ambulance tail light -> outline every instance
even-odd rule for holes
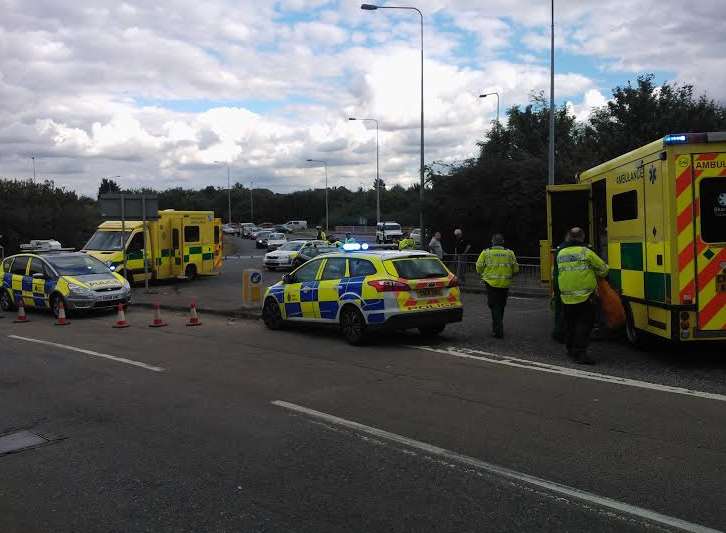
[[[460,284],[458,277],[454,276],[453,276],[449,279],[448,286],[449,287],[458,287]]]
[[[681,332],[681,338],[688,338],[690,333],[690,316],[688,312],[682,311],[679,316],[680,320],[679,324]]]
[[[411,289],[407,284],[400,281],[392,280],[372,280],[368,281],[368,285],[376,289],[377,292],[396,292],[407,291]]]

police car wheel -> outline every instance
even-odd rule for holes
[[[362,343],[365,337],[365,328],[366,326],[364,317],[358,309],[352,306],[346,306],[341,312],[340,319],[341,331],[348,342],[353,345],[358,345]]]
[[[446,325],[440,325],[436,326],[422,327],[418,328],[418,330],[421,335],[425,337],[434,337],[444,331]]]
[[[7,312],[15,310],[15,305],[13,301],[12,296],[9,290],[4,289],[0,295],[0,310]]]
[[[50,296],[50,307],[52,311],[55,318],[58,318],[60,305],[60,302],[63,301],[63,297],[57,294]],[[68,310],[67,306],[64,301],[64,306],[66,310],[66,315],[68,315]]]
[[[283,326],[283,322],[278,303],[273,298],[268,298],[265,302],[263,309],[262,316],[264,322],[267,327],[272,330],[279,330]]]

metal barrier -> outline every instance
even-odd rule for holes
[[[483,284],[481,277],[476,271],[476,261],[478,258],[478,254],[468,254],[460,256],[453,254],[445,254],[443,260],[447,266],[459,279],[462,286],[466,288],[481,287]],[[519,273],[515,275],[512,281],[512,287],[515,288],[533,290],[545,290],[548,286],[542,283],[540,276],[540,259],[537,257],[528,257],[517,257],[519,268]]]

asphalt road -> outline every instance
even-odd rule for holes
[[[447,348],[462,333],[453,328],[437,347],[424,347],[416,335],[382,336],[361,348],[350,348],[332,331],[296,328],[272,334],[258,322],[202,316],[202,327],[185,328],[183,315],[165,315],[169,328],[148,329],[149,310],[130,310],[131,329],[112,330],[110,315],[79,319],[63,329],[37,315],[29,325],[0,320],[0,434],[26,429],[49,438],[47,445],[0,457],[0,532],[215,531],[660,531],[726,529],[726,426],[726,397],[635,383],[615,383],[561,366],[539,367]]]

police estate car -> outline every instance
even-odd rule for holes
[[[370,250],[324,254],[312,259],[292,272],[285,275],[281,281],[268,288],[263,299],[263,320],[269,329],[279,329],[288,321],[339,325],[345,338],[353,345],[363,341],[367,332],[378,328],[397,329],[418,328],[423,335],[435,335],[441,332],[448,323],[462,321],[463,310],[458,280],[436,256],[425,252],[412,250],[399,251]]]
[[[119,303],[126,304],[130,301],[131,294],[129,284],[122,276],[111,271],[104,263],[82,252],[54,251],[23,253],[8,257],[0,263],[0,308],[6,312],[15,309],[21,297],[24,306],[43,309],[51,309],[57,317],[61,300],[66,310],[96,309],[116,307]]]

